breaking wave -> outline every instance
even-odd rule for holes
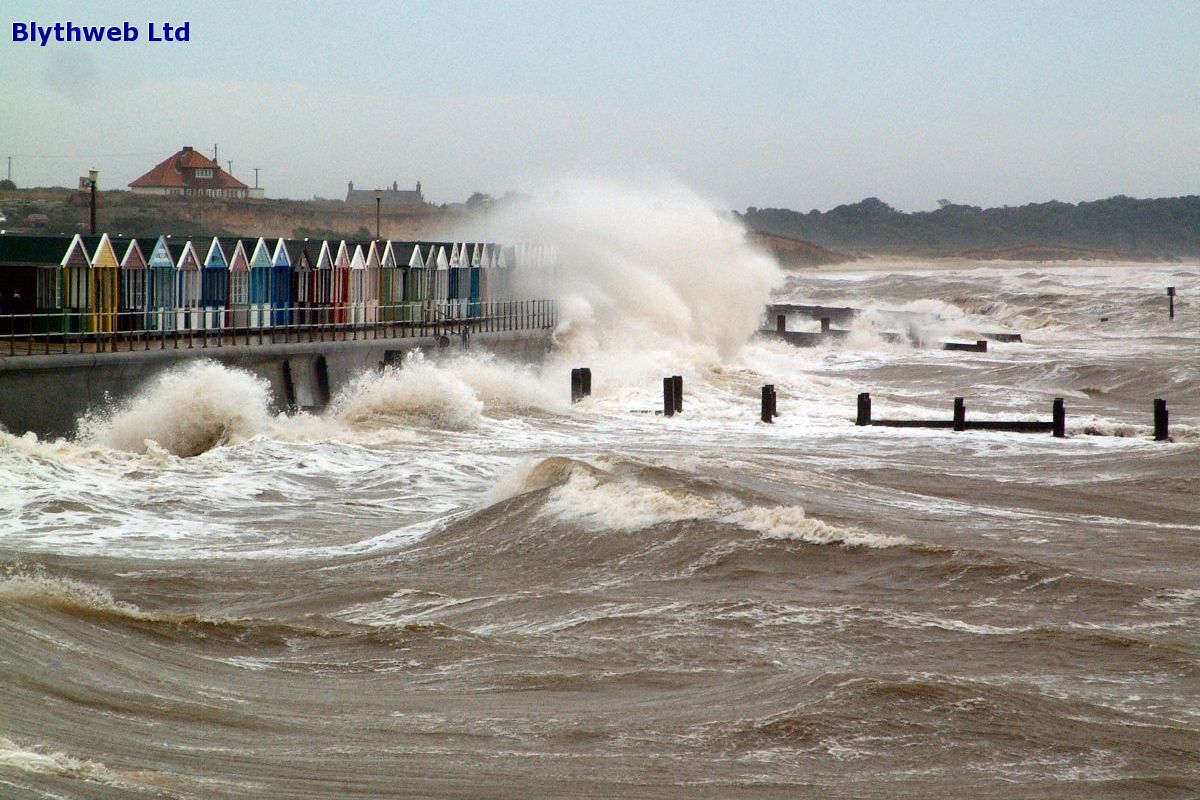
[[[268,382],[247,372],[208,361],[203,361],[167,370],[158,375],[126,402],[90,413],[78,422],[76,439],[83,443],[140,453],[150,452],[153,444],[181,458],[195,456],[221,445],[240,443],[265,430],[270,422],[271,393]]]
[[[698,521],[716,523],[755,533],[767,539],[786,539],[812,544],[838,544],[848,547],[885,548],[913,544],[908,538],[877,534],[835,525],[808,517],[800,505],[768,507],[746,504],[731,495],[711,498],[682,487],[667,487],[651,485],[629,476],[620,476],[582,461],[554,458],[520,466],[515,475],[502,478],[500,484],[512,494],[542,490],[548,491],[539,514],[595,531],[636,531],[663,524]]]

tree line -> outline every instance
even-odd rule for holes
[[[999,248],[1028,245],[1057,246],[1123,254],[1162,257],[1200,257],[1200,195],[1169,198],[1137,199],[1121,195],[1101,200],[1074,204],[1056,201],[986,209],[942,200],[934,211],[902,212],[874,197],[826,211],[799,212],[787,209],[749,207],[740,217],[749,230],[808,240],[823,247],[866,250],[951,252],[972,248]]]

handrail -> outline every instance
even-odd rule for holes
[[[0,315],[0,356],[13,356],[121,352],[274,344],[453,336],[483,332],[547,329],[557,324],[556,304],[549,300],[464,300],[428,300],[386,305],[370,302],[314,306],[307,305],[273,306],[265,303],[219,307],[196,306],[151,308],[107,312],[84,310]]]

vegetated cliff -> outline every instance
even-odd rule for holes
[[[803,268],[854,261],[857,257],[821,247],[805,240],[759,232],[751,232],[746,235],[749,242],[759,248],[768,252],[785,268]]]
[[[346,237],[369,238],[375,234],[375,208],[351,207],[339,201],[249,200],[225,200],[139,195],[123,191],[99,192],[97,199],[97,229],[125,236],[155,236],[165,233],[180,236],[220,235],[283,237]],[[78,233],[89,229],[89,196],[66,188],[0,191],[0,207],[9,219],[5,226],[10,232]],[[447,236],[462,216],[434,206],[412,209],[383,209],[380,221],[381,236],[394,239],[431,239]],[[46,215],[48,222],[31,229],[21,223],[34,213]]]
[[[861,251],[988,258],[1115,258],[1150,259],[1200,257],[1200,195],[1171,198],[1137,199],[1124,196],[1074,204],[1055,201],[1018,206],[985,209],[942,201],[936,211],[905,213],[897,210],[875,197],[824,212],[750,208],[740,217],[749,230],[805,239],[823,247]]]

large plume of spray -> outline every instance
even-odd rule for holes
[[[674,367],[710,368],[733,358],[756,329],[771,290],[783,277],[775,260],[749,246],[740,222],[719,210],[718,204],[668,180],[640,188],[597,179],[573,179],[546,187],[532,200],[493,210],[488,223],[490,237],[501,242],[543,242],[554,249],[553,267],[543,270],[517,270],[517,296],[549,296],[556,300],[560,316],[555,340],[564,357],[597,359],[608,353],[629,370],[658,352]]]

